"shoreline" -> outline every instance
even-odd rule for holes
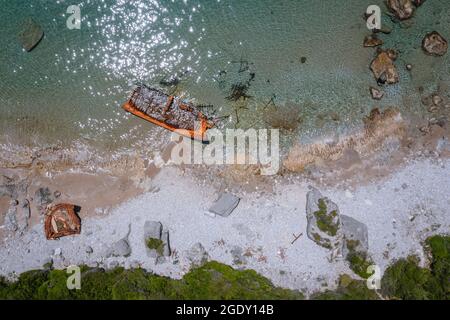
[[[170,154],[174,144],[161,142],[152,152],[109,154],[79,143],[66,148],[22,149],[18,146],[2,156],[0,170],[3,181],[7,177],[17,186],[24,186],[17,199],[30,201],[31,216],[23,233],[6,231],[5,225],[0,225],[0,274],[12,278],[24,271],[40,268],[51,261],[55,268],[63,268],[73,264],[107,268],[122,266],[129,268],[140,266],[157,274],[179,279],[192,267],[191,248],[198,243],[203,246],[209,259],[230,265],[235,268],[254,269],[280,287],[301,290],[306,294],[336,287],[340,274],[347,274],[360,279],[349,267],[349,263],[343,258],[330,264],[328,252],[306,236],[306,196],[310,185],[319,188],[323,194],[337,204],[341,212],[365,224],[369,232],[369,254],[382,271],[395,260],[413,254],[418,255],[422,265],[428,264],[421,243],[429,236],[450,231],[450,218],[446,190],[450,190],[448,126],[429,125],[425,134],[392,110],[367,118],[364,131],[342,137],[336,142],[318,142],[301,149],[311,153],[299,160],[310,162],[300,170],[289,170],[285,162],[278,176],[263,176],[258,173],[258,168],[250,165],[221,167],[170,165]],[[81,206],[82,231],[80,235],[65,237],[56,241],[46,241],[43,230],[43,217],[47,203],[69,202]],[[146,221],[159,221],[170,234],[171,255],[160,264],[147,255],[144,239],[144,225]],[[222,192],[232,192],[242,200],[229,217],[211,216],[208,210]],[[109,257],[108,252],[115,243],[126,237],[131,250],[130,257]],[[0,196],[0,218],[3,223],[10,204],[10,197]],[[299,150],[293,147],[287,157],[292,158]],[[301,234],[297,241],[291,242]]]
[[[235,268],[253,269],[271,280],[275,285],[291,289],[305,290],[308,294],[318,290],[334,289],[340,274],[348,274],[358,278],[349,268],[345,260],[329,263],[327,250],[318,246],[306,236],[306,224],[305,205],[308,183],[277,185],[272,194],[240,193],[241,202],[232,215],[226,218],[205,214],[217,197],[217,190],[205,188],[177,168],[165,167],[152,180],[153,189],[120,204],[105,215],[82,216],[82,234],[51,241],[45,240],[42,225],[37,223],[22,235],[6,239],[0,250],[1,275],[9,276],[31,269],[38,269],[52,259],[55,268],[63,268],[73,264],[84,264],[94,267],[111,268],[120,265],[128,268],[139,266],[155,273],[179,279],[190,269],[189,251],[193,245],[199,242],[205,247],[210,259],[231,265]],[[322,189],[323,194],[336,202],[342,212],[365,223],[369,230],[369,252],[382,271],[394,260],[416,253],[424,266],[427,262],[420,243],[429,235],[450,231],[450,220],[445,191],[449,189],[450,178],[448,167],[450,163],[448,159],[410,161],[392,176],[351,191],[347,189],[329,188]],[[166,262],[158,264],[146,255],[143,234],[143,225],[146,220],[160,221],[165,229],[169,230],[171,247],[176,254],[168,257]],[[128,257],[106,257],[106,252],[112,243],[126,236],[130,225],[131,231],[128,239],[133,253]],[[292,246],[293,234],[304,233]],[[86,247],[92,247],[93,253],[86,253]],[[410,221],[412,215],[416,215],[415,221]]]

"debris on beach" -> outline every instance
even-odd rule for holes
[[[397,54],[394,50],[390,49],[386,50],[382,50],[380,49],[375,59],[371,63],[370,67],[378,83],[381,84],[387,83],[388,84],[396,84],[399,80],[399,75],[395,66],[394,62],[397,58]]]
[[[223,217],[227,217],[228,216],[232,213],[239,203],[240,200],[241,199],[230,193],[222,193],[219,198],[209,210],[211,212],[217,215],[219,215]]]
[[[380,90],[373,87],[370,87],[370,93],[373,99],[376,100],[381,100],[383,98],[384,94],[384,92]]]
[[[190,103],[184,101],[180,98],[167,94],[159,90],[142,84],[135,88],[129,100],[123,105],[123,109],[141,118],[171,131],[175,131],[180,134],[193,139],[202,140],[206,140],[205,134],[207,130],[214,127],[214,123],[205,116],[197,107]]]
[[[81,233],[81,220],[75,211],[76,210],[76,206],[72,204],[58,204],[48,208],[45,217],[45,222],[44,227],[46,236],[48,240],[54,240],[66,236],[77,234]]]
[[[386,4],[388,8],[392,11],[399,20],[405,20],[410,18],[413,16],[415,9],[412,0],[387,0]]]
[[[448,43],[438,32],[434,31],[432,32],[427,34],[424,38],[422,43],[422,47],[426,54],[434,56],[441,56],[445,55],[448,49]]]
[[[365,37],[363,44],[364,47],[375,47],[379,46],[383,44],[383,40],[379,39],[375,34],[373,34]]]
[[[35,48],[43,38],[44,34],[42,27],[31,18],[27,18],[23,23],[19,35],[19,40],[26,51],[29,52]]]

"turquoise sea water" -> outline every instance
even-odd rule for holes
[[[163,130],[126,114],[120,108],[134,83],[141,82],[159,86],[168,91],[174,91],[199,104],[210,105],[206,110],[222,119],[222,125],[232,127],[267,127],[267,106],[275,106],[280,113],[287,107],[302,119],[297,129],[283,134],[294,139],[344,132],[360,124],[362,118],[374,107],[398,106],[406,115],[423,113],[418,87],[430,91],[450,85],[450,53],[441,58],[427,57],[419,47],[425,33],[436,30],[450,41],[450,0],[428,0],[416,13],[415,17],[403,23],[393,23],[387,14],[383,14],[383,25],[392,29],[391,35],[382,35],[386,48],[394,48],[401,52],[397,64],[401,79],[399,84],[384,88],[387,96],[379,103],[370,98],[368,87],[377,85],[369,68],[375,50],[361,47],[364,36],[369,34],[362,16],[369,4],[377,4],[387,13],[383,0],[166,0],[79,0],[82,19],[80,31],[66,28],[67,8],[73,1],[17,0],[0,0],[0,114],[1,142],[15,142],[30,145],[62,143],[66,144],[80,139],[111,150],[135,147],[141,142],[166,134]],[[30,53],[23,51],[17,39],[21,22],[30,16],[44,28],[45,36],[41,43]],[[252,97],[245,101],[233,102],[226,99],[233,84],[248,81],[250,85],[247,93]],[[179,80],[176,88],[162,85],[175,77]],[[412,63],[415,69],[410,73],[404,69],[405,63]]]

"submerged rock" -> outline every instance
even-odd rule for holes
[[[411,18],[414,13],[415,9],[412,0],[387,0],[386,4],[387,4],[388,8],[394,13],[397,18],[401,20],[405,20]]]
[[[30,17],[23,22],[19,36],[19,40],[26,51],[29,52],[35,48],[43,38],[44,34],[43,28]]]
[[[397,53],[393,50],[379,50],[377,57],[371,63],[370,67],[378,83],[385,84],[383,83],[391,84],[396,84],[399,80],[399,76],[396,68],[394,62],[397,57]]]
[[[373,99],[377,100],[381,100],[383,98],[384,94],[384,92],[375,88],[371,87],[370,88],[370,92]]]
[[[307,218],[307,237],[324,248],[331,250],[331,256],[330,260],[333,261],[336,257],[341,256],[342,252],[343,240],[342,225],[338,208],[336,204],[321,194],[318,189],[312,188],[307,194],[306,212]]]
[[[364,47],[374,47],[379,46],[383,44],[383,41],[376,36],[377,35],[372,34],[365,37],[363,44]]]
[[[434,31],[425,36],[422,42],[422,47],[426,54],[434,56],[441,56],[445,55],[448,49],[448,43],[438,32]]]
[[[412,0],[414,5],[417,7],[421,6],[426,0]]]

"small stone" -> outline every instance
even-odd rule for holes
[[[441,56],[445,55],[448,49],[448,43],[438,32],[434,31],[425,36],[422,43],[422,48],[426,54],[434,56]]]
[[[301,57],[301,62],[302,64],[306,63],[307,59],[306,57]]]
[[[413,4],[417,7],[421,6],[426,0],[412,0]]]
[[[56,248],[53,253],[54,256],[60,256],[62,253],[62,249],[60,248]]]
[[[406,66],[405,66],[408,71],[411,71],[413,67],[412,64],[406,64]]]
[[[86,253],[89,254],[93,253],[93,248],[91,246],[87,246],[85,250]]]
[[[59,198],[61,196],[61,192],[59,191],[55,191],[54,193],[54,197],[57,198]]]
[[[432,99],[433,103],[435,106],[439,106],[443,101],[443,99],[438,95],[433,95]]]
[[[365,37],[363,44],[364,47],[374,47],[379,46],[383,44],[383,41],[377,37],[377,36],[373,34],[374,35],[369,35]]]
[[[381,100],[383,98],[384,94],[384,92],[375,88],[371,87],[370,86],[370,91],[371,95],[374,100]]]

